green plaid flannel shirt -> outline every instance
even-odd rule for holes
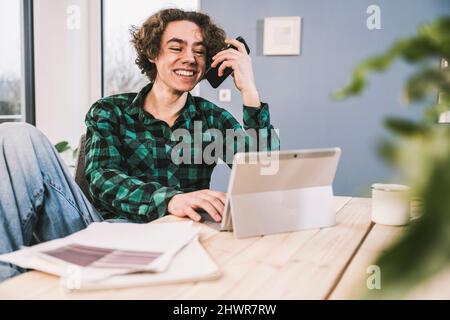
[[[98,100],[90,109],[86,117],[87,132],[86,147],[86,177],[88,181],[90,194],[94,205],[105,219],[117,218],[138,222],[147,222],[158,218],[166,214],[168,202],[174,195],[209,188],[210,180],[216,161],[211,164],[203,162],[175,164],[171,159],[172,150],[179,142],[174,137],[173,132],[177,129],[185,129],[194,136],[194,123],[201,124],[201,134],[210,129],[218,129],[225,138],[227,128],[245,137],[245,147],[248,152],[263,137],[269,142],[261,145],[260,150],[279,149],[278,135],[273,133],[267,104],[263,103],[260,108],[244,107],[244,129],[229,112],[202,98],[189,95],[180,115],[172,127],[143,110],[145,96],[151,89],[152,85],[148,84],[138,93],[130,93],[115,95]],[[203,142],[196,146],[203,148],[215,140],[215,136],[206,138],[202,136]],[[232,146],[234,152],[242,150],[237,138]],[[251,127],[260,133],[257,137],[246,134]],[[191,150],[193,158],[199,151],[194,146]],[[224,139],[223,155],[227,153]]]

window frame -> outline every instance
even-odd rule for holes
[[[20,114],[12,115],[8,115],[0,114],[0,119],[2,123],[9,120],[13,121],[20,120],[20,122],[26,122],[35,125],[35,97],[34,74],[34,48],[33,25],[33,0],[21,0],[20,5],[19,23],[20,29],[20,51],[21,55],[20,60],[20,66],[21,70],[20,77],[20,98],[21,110]]]
[[[25,122],[34,125],[36,124],[35,103],[35,84],[34,61],[34,30],[33,7],[34,0],[22,0],[22,6],[23,10],[22,15],[23,37],[22,45],[24,54],[22,59],[23,71],[22,73],[23,77],[25,108],[23,109],[25,112]]]
[[[101,96],[104,97],[105,95],[105,81],[104,76],[105,78],[104,56],[105,52],[104,51],[104,26],[105,28],[104,21],[104,0],[100,0],[100,42],[101,40],[100,47],[101,54],[100,61],[101,82]]]

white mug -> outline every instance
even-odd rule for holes
[[[408,186],[396,184],[385,184],[377,183],[372,185],[372,221],[380,224],[397,226],[409,224],[410,219],[410,199],[409,192],[410,188]]]

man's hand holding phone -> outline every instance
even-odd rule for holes
[[[233,39],[226,39],[224,42],[232,46],[216,54],[212,59],[211,67],[214,68],[218,66],[218,74],[220,78],[223,75],[227,68],[231,68],[234,72],[232,74],[236,88],[241,92],[244,105],[252,107],[260,107],[260,100],[258,92],[256,88],[253,71],[251,58],[247,52],[245,45],[240,41]]]

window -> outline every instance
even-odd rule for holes
[[[0,3],[0,12],[4,13],[0,22],[0,49],[2,57],[0,60],[0,123],[11,121],[25,121],[24,106],[22,68],[21,21],[21,0],[2,0]]]
[[[132,26],[138,26],[143,23],[145,19],[158,10],[169,7],[175,7],[187,10],[199,10],[199,0],[137,0],[130,2],[119,0],[103,0],[103,33],[104,53],[103,72],[104,90],[103,95],[111,95],[126,92],[137,92],[148,82],[147,78],[141,74],[139,69],[135,63],[136,56],[131,41],[130,30]]]

